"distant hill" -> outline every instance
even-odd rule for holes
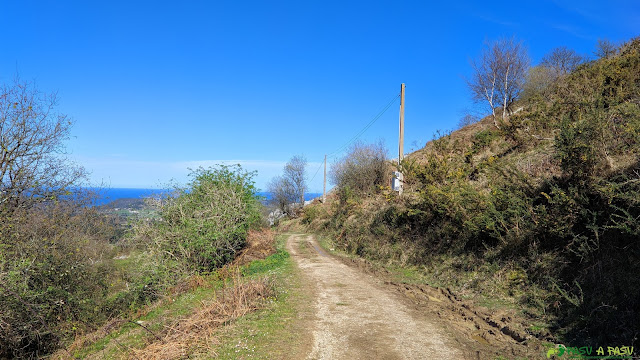
[[[105,209],[113,209],[124,208],[136,210],[141,210],[146,208],[146,204],[144,198],[119,198],[98,207]]]
[[[97,206],[105,205],[118,199],[126,198],[133,199],[140,199],[152,196],[161,196],[170,192],[170,190],[164,189],[128,188],[87,188],[97,196],[96,203]]]

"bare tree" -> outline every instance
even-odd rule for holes
[[[45,94],[37,90],[33,84],[16,79],[13,83],[0,85],[0,209],[5,212],[20,207],[27,207],[35,203],[54,199],[69,194],[69,190],[87,177],[84,169],[72,163],[64,156],[65,152],[64,141],[68,139],[72,123],[66,115],[55,112],[56,98],[55,94]]]
[[[557,78],[556,72],[547,66],[540,65],[529,68],[526,81],[523,87],[522,98],[529,98],[537,94],[545,96],[548,94],[548,90],[553,83]]]
[[[330,178],[331,182],[341,188],[347,188],[362,193],[375,191],[375,187],[387,184],[390,172],[387,163],[387,150],[382,142],[367,144],[356,142],[350,148],[347,154],[332,165],[330,172]]]
[[[302,207],[304,204],[304,195],[307,188],[306,177],[306,169],[307,161],[305,157],[300,155],[294,155],[285,166],[283,176],[289,181],[294,193],[296,194]]]
[[[306,177],[306,169],[307,161],[305,157],[300,155],[296,155],[291,158],[284,167],[282,176],[274,177],[267,185],[268,190],[272,195],[272,202],[276,204],[283,212],[293,216],[294,209],[290,205],[299,202],[301,208],[304,204],[304,194],[307,188]]]
[[[525,82],[530,61],[525,46],[514,38],[501,39],[492,43],[487,43],[481,54],[480,58],[471,62],[473,73],[471,78],[466,80],[475,101],[482,102],[486,101],[491,110],[495,125],[499,128],[496,116],[496,108],[502,107],[502,118],[506,119],[510,113],[512,104],[519,96]]]
[[[613,42],[607,39],[597,39],[596,49],[594,53],[597,58],[606,58],[616,54],[618,50],[619,46]]]
[[[554,49],[542,58],[541,65],[546,67],[552,70],[553,74],[557,77],[563,76],[570,73],[581,64],[585,62],[586,58],[578,54],[576,51],[563,46]]]
[[[458,129],[460,129],[464,127],[478,122],[480,119],[479,117],[471,114],[466,114],[462,117],[461,117],[458,123]]]
[[[103,296],[108,290],[105,274],[110,274],[111,264],[107,241],[116,234],[114,223],[95,209],[85,206],[85,189],[78,188],[85,178],[85,171],[67,160],[64,145],[69,136],[72,123],[68,117],[55,111],[56,95],[41,93],[33,84],[16,80],[0,85],[0,358],[33,358],[40,357],[55,349],[66,330],[79,319],[98,319],[96,309],[103,308]]]
[[[283,214],[293,215],[293,210],[290,205],[297,200],[297,196],[290,182],[285,177],[281,176],[275,176],[267,185],[267,189],[271,194],[271,202],[278,207]]]

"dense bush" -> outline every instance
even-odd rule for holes
[[[366,193],[388,184],[391,170],[387,162],[387,150],[383,143],[365,144],[356,141],[349,149],[346,155],[331,166],[330,175],[331,182],[339,188],[349,188],[359,193]]]
[[[304,210],[303,215],[301,221],[304,224],[308,225],[314,222],[314,220],[318,219],[325,218],[327,214],[327,210],[323,207],[314,206],[312,207],[306,207]]]
[[[73,201],[57,201],[59,202],[40,204],[37,208],[15,210],[10,217],[3,217],[0,236],[0,358],[12,358],[31,357],[44,355],[59,346],[59,341],[93,326],[121,310],[107,307],[106,297],[114,268],[112,259],[113,255],[108,239],[114,234],[115,228],[109,220],[92,209],[84,207]]]
[[[221,166],[207,169],[199,168],[191,173],[191,180],[186,187],[176,188],[174,193],[164,199],[159,208],[161,220],[151,225],[142,224],[137,230],[139,237],[146,238],[161,257],[188,271],[210,271],[232,260],[234,256],[245,244],[248,229],[260,226],[261,222],[260,202],[253,181],[256,172],[247,172],[238,166]]]
[[[119,311],[106,303],[113,272],[113,265],[110,240],[118,236],[113,221],[90,207],[91,199],[81,187],[86,179],[86,172],[65,157],[65,140],[69,138],[72,122],[67,116],[56,111],[56,95],[40,92],[33,84],[16,80],[11,84],[0,84],[0,181],[0,358],[41,358],[60,345],[60,341],[97,324]]]

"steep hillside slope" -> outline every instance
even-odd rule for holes
[[[512,306],[513,314],[522,318],[530,336],[566,341],[576,345],[636,344],[640,326],[640,279],[636,276],[640,269],[640,162],[640,39],[634,39],[620,48],[616,55],[587,63],[547,87],[520,100],[514,107],[521,110],[495,125],[490,118],[429,142],[424,148],[408,156],[400,167],[405,175],[407,192],[400,198],[386,188],[374,194],[338,189],[329,204],[318,204],[306,209],[303,221],[313,229],[335,235],[337,247],[364,257],[419,270],[421,279],[431,284],[451,287],[463,296],[488,305]]]

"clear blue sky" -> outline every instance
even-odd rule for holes
[[[469,59],[478,56],[484,41],[513,35],[527,43],[533,64],[553,48],[563,45],[590,56],[599,37],[622,42],[640,34],[640,1],[489,1],[172,1],[23,1],[0,1],[0,29],[3,33],[0,60],[0,81],[11,81],[17,73],[24,80],[35,81],[40,90],[59,93],[59,110],[76,120],[68,146],[71,156],[92,172],[92,180],[116,187],[158,187],[172,178],[184,182],[188,167],[231,161],[259,171],[258,186],[263,188],[271,177],[280,173],[285,162],[295,154],[304,154],[310,162],[308,172],[311,179],[325,153],[331,153],[353,137],[399,91],[400,83],[406,83],[406,151],[431,139],[436,129],[453,129],[464,112],[473,107],[463,78],[470,73]],[[361,138],[365,141],[385,140],[392,158],[397,147],[398,108],[396,103]],[[321,172],[310,184],[313,191],[321,191]]]

